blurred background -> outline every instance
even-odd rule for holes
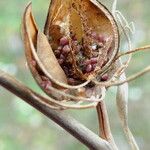
[[[86,150],[86,148],[57,125],[45,117],[40,113],[24,102],[1,87],[0,88],[0,150],[73,150]],[[0,69],[1,69],[13,75],[35,91],[42,93],[32,77],[27,67],[20,33],[21,27],[21,22],[24,9],[28,2],[28,0],[7,0],[3,1],[1,0],[0,3]],[[129,84],[130,88],[129,93],[129,123],[139,145],[142,150],[149,150],[150,148],[150,110],[150,73]],[[146,44],[150,44],[150,12],[149,8],[150,4],[150,0],[118,0],[118,8],[129,21],[134,21],[136,30],[133,39],[133,46],[136,47],[141,46]],[[119,122],[116,106],[115,97],[116,88],[111,88],[108,92],[106,99],[111,125],[112,131],[118,146],[123,150],[129,150],[127,143]],[[96,111],[91,109],[90,110],[72,111],[68,111],[68,113],[72,114],[74,117],[96,133],[98,132],[98,127],[96,115]],[[135,53],[134,56],[127,71],[127,75],[130,75],[150,64],[150,51]],[[42,29],[44,24],[49,4],[49,0],[32,0],[33,9],[34,15],[40,28]],[[113,1],[107,0],[99,0],[102,2],[110,9]]]

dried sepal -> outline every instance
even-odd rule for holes
[[[25,12],[23,17],[22,28],[22,35],[25,48],[25,52],[27,60],[28,65],[34,77],[38,83],[41,81],[41,77],[40,77],[36,68],[37,65],[35,59],[33,59],[32,50],[33,47],[36,46],[36,42],[38,30],[37,25],[36,25],[33,17],[31,11],[31,3],[26,7]],[[32,42],[32,47],[31,45]]]
[[[50,83],[49,79],[44,79],[44,76],[43,69],[46,70],[45,67],[47,67],[48,61],[47,64],[45,62],[46,58],[42,59],[42,62],[40,58],[41,57],[43,57],[43,55],[39,54],[42,47],[43,45],[43,51],[44,51],[48,50],[44,48],[48,48],[50,54],[50,46],[45,41],[46,40],[44,36],[39,33],[38,32],[38,28],[36,24],[35,23],[31,10],[31,4],[29,4],[26,9],[24,15],[23,19],[23,23],[22,30],[24,43],[25,47],[25,51],[27,60],[27,62],[33,75],[37,82],[40,86],[45,92],[46,85]],[[57,80],[62,80],[60,81],[65,82],[65,76],[62,70],[59,66],[60,70],[56,70],[59,72],[54,72],[55,71],[51,68],[54,66],[50,66],[49,71],[53,71],[52,76],[55,78],[60,78]],[[55,60],[56,61],[55,65],[59,65],[54,55],[52,59],[52,54],[51,56],[52,61],[53,65]],[[41,37],[38,36],[42,36],[44,37],[43,40],[39,38]],[[42,40],[40,44],[36,44],[40,41],[38,40]],[[50,93],[46,90],[46,91],[49,95]],[[46,44],[48,45],[43,44],[44,41]],[[37,55],[37,54],[41,55],[40,56],[40,57]],[[37,47],[38,49],[38,53],[37,52]],[[45,84],[45,85],[42,84],[46,83]],[[44,64],[43,62],[44,60]]]
[[[52,77],[58,81],[63,83],[67,83],[67,79],[65,74],[61,67],[60,66],[57,59],[56,58],[45,35],[42,32],[38,31],[37,40],[37,55],[41,61],[43,65],[47,71]],[[43,71],[42,67],[41,70]]]

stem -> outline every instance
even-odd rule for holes
[[[73,118],[61,111],[54,110],[50,108],[47,104],[46,100],[40,95],[36,93],[24,85],[20,82],[15,79],[15,78],[0,70],[0,85],[7,89],[9,91],[19,97],[26,102],[31,105],[56,123],[63,128],[73,136],[90,149],[93,150],[112,150],[112,149],[109,143],[106,141],[100,138],[95,134],[87,128]]]
[[[141,47],[131,50],[128,51],[124,53],[119,54],[116,58],[115,60],[118,60],[120,57],[130,54],[140,51],[149,50],[150,49],[150,45],[146,45],[146,46]]]
[[[114,86],[119,86],[123,84],[128,82],[128,83],[144,75],[145,75],[145,74],[150,72],[150,66],[149,66],[145,68],[141,71],[132,75],[125,80],[121,81],[117,81],[113,83],[108,84],[107,87]]]
[[[114,150],[118,150],[117,146],[116,145],[113,137],[111,132],[109,120],[107,110],[106,105],[104,101],[104,100],[100,102],[99,103],[97,106],[97,111],[99,123],[99,127],[100,137],[108,141],[112,146]]]

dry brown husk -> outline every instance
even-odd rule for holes
[[[113,17],[109,11],[102,4],[96,0],[60,0],[54,1],[56,0],[52,0],[50,5],[46,22],[44,30],[44,34],[39,30],[34,20],[32,13],[31,7],[31,3],[27,6],[24,13],[23,22],[23,28],[22,30],[26,56],[29,67],[35,79],[42,89],[50,96],[52,96],[52,91],[42,86],[43,76],[49,79],[48,81],[52,82],[52,86],[58,89],[62,89],[67,91],[67,88],[62,85],[67,85],[67,77],[62,69],[59,64],[52,50],[58,46],[58,40],[64,35],[68,36],[69,31],[73,31],[77,36],[78,41],[85,35],[84,30],[86,30],[86,27],[83,27],[83,22],[88,25],[88,27],[93,29],[97,32],[112,38],[110,45],[112,49],[108,56],[109,60],[105,66],[99,70],[85,76],[82,74],[79,75],[86,80],[92,79],[91,78],[95,77],[104,71],[110,66],[118,52],[119,44],[119,37],[118,28],[116,23]],[[106,49],[110,48],[106,44]],[[86,20],[82,19],[85,15]],[[49,41],[50,37],[54,40]],[[84,16],[79,15],[83,13]],[[77,11],[81,9],[81,12]],[[77,91],[72,93],[78,93]],[[82,95],[87,96],[82,93]],[[75,57],[72,58],[75,59]]]

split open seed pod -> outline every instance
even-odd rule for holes
[[[102,92],[101,87],[97,87],[92,81],[95,77],[101,82],[109,80],[109,72],[103,76],[101,75],[109,68],[118,52],[119,44],[119,37],[118,28],[113,16],[106,7],[96,0],[51,0],[46,22],[44,30],[44,34],[39,30],[32,15],[31,4],[28,5],[25,10],[23,20],[23,28],[22,30],[26,56],[29,67],[35,79],[44,92],[57,100],[65,100],[69,101],[86,100],[88,101],[92,97],[100,98],[101,92]]]

